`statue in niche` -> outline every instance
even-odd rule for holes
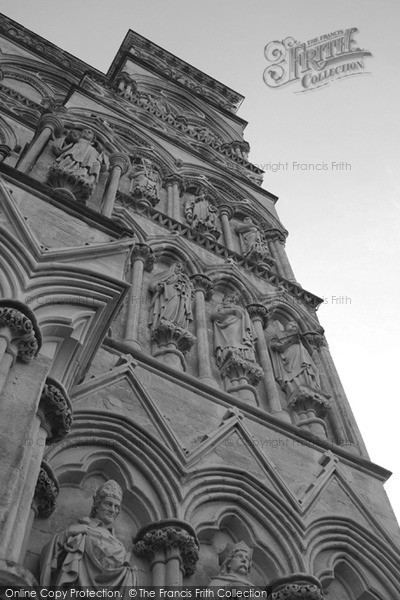
[[[227,293],[223,299],[216,312],[211,315],[211,319],[214,323],[214,348],[217,365],[221,366],[229,356],[233,354],[238,356],[242,359],[252,362],[255,362],[254,344],[256,336],[252,322],[249,315],[246,310],[241,304],[241,299],[238,293]]]
[[[202,191],[197,195],[193,195],[191,199],[187,203],[185,209],[185,215],[188,222],[195,228],[202,230],[211,230],[216,229],[217,209],[208,199],[206,195]]]
[[[281,387],[289,396],[300,388],[304,387],[319,391],[321,390],[319,374],[318,370],[309,353],[302,342],[298,324],[294,321],[289,321],[286,326],[284,332],[274,337],[271,341],[270,347],[272,351],[271,356],[276,379]]]
[[[58,586],[66,588],[81,586],[92,588],[100,586],[110,586],[120,590],[123,597],[124,587],[137,585],[136,569],[127,562],[129,557],[123,544],[115,537],[112,524],[120,511],[122,496],[122,491],[119,485],[113,480],[109,480],[98,488],[95,495],[90,517],[81,518],[78,523],[69,526],[66,530],[56,534],[49,544],[43,548],[41,559],[41,569],[40,586]]]
[[[247,587],[254,587],[254,584],[250,582],[248,578],[250,573],[252,562],[252,556],[253,550],[242,541],[235,544],[228,544],[220,557],[222,561],[218,575],[210,581],[209,586],[222,587],[234,586]]]
[[[52,146],[53,153],[57,156],[56,162],[57,168],[65,172],[69,172],[91,184],[97,183],[99,176],[102,163],[106,162],[105,155],[97,150],[94,146],[95,134],[92,129],[87,128],[81,131],[74,129],[69,132],[62,145],[56,142]]]
[[[239,235],[243,254],[245,257],[256,256],[267,258],[271,258],[268,245],[262,234],[260,229],[253,221],[251,217],[244,217],[243,223],[236,225],[236,231]]]
[[[152,161],[146,158],[141,158],[139,163],[133,165],[129,175],[131,182],[130,194],[135,195],[140,195],[156,203],[159,199],[159,195],[161,184],[161,179],[159,173],[154,167]]]
[[[184,266],[180,261],[172,265],[168,270],[164,271],[155,277],[151,282],[148,289],[154,294],[152,300],[150,308],[149,325],[152,331],[156,331],[161,320],[172,322],[175,325],[187,329],[190,323],[193,319],[192,308],[194,289],[192,282],[184,271]]]

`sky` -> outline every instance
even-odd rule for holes
[[[400,521],[400,464],[398,446],[399,393],[395,374],[399,368],[400,319],[397,305],[400,295],[399,271],[400,255],[400,120],[398,106],[400,91],[399,41],[400,3],[396,0],[303,0],[247,0],[115,0],[111,1],[75,0],[0,0],[0,11],[103,72],[107,71],[128,29],[132,29],[245,96],[238,115],[249,122],[244,134],[251,147],[250,160],[266,170],[263,187],[278,196],[277,210],[289,234],[287,251],[298,281],[307,289],[325,300],[318,312],[337,368],[372,460],[393,472],[385,488]],[[364,59],[365,68],[357,75],[335,79],[331,84],[304,93],[299,82],[273,89],[265,84],[262,74],[269,64],[263,52],[266,44],[292,37],[299,42],[305,42],[329,33],[350,28],[359,29],[354,36],[358,46],[373,55]],[[332,164],[346,164],[341,170]]]

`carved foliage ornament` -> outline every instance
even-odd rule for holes
[[[68,396],[60,384],[48,376],[44,386],[41,397],[39,407],[39,411],[46,421],[50,426],[51,433],[46,440],[46,446],[58,442],[66,436],[70,429],[72,424],[72,407]]]
[[[5,327],[10,329],[17,344],[18,352],[18,356],[23,362],[27,363],[38,354],[41,344],[41,334],[35,318],[32,312],[21,302],[9,300],[0,300],[0,328]]]
[[[268,600],[324,600],[324,597],[319,587],[315,585],[309,584],[300,585],[294,584],[289,584],[279,591],[275,592],[268,596]]]
[[[40,518],[47,518],[54,512],[56,504],[56,499],[59,492],[59,487],[58,482],[53,472],[47,463],[42,462],[38,478],[35,489],[35,498],[37,506],[37,513]]]
[[[171,526],[145,533],[142,540],[137,542],[132,546],[138,556],[149,556],[157,550],[162,548],[166,549],[171,548],[178,548],[180,552],[184,571],[186,576],[192,575],[195,571],[196,564],[199,558],[198,546],[194,537],[183,529]]]

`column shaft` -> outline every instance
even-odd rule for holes
[[[222,213],[220,217],[221,218],[221,222],[224,239],[225,245],[228,249],[234,251],[234,246],[233,237],[230,225],[229,217],[226,213]]]
[[[133,262],[131,273],[131,287],[129,291],[128,302],[128,312],[126,321],[125,340],[137,345],[140,349],[140,345],[137,338],[138,336],[138,328],[140,313],[141,295],[143,279],[144,263],[142,258],[137,258]]]
[[[198,359],[199,379],[215,387],[217,383],[213,377],[210,359],[210,352],[207,331],[207,324],[205,310],[205,302],[204,291],[200,289],[195,291],[195,322],[196,326],[197,348]]]
[[[110,217],[112,213],[114,206],[115,199],[122,171],[121,167],[117,164],[112,170],[104,195],[103,200],[103,205],[102,212],[105,216]]]

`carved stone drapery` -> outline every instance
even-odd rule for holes
[[[70,429],[72,424],[72,408],[70,400],[66,392],[61,384],[49,376],[43,388],[39,405],[38,415],[41,420],[42,425],[47,432],[46,445],[49,445],[58,442],[66,436]]]
[[[153,207],[159,202],[160,198],[161,178],[150,159],[142,157],[139,163],[133,165],[128,177],[131,181],[130,192],[129,192],[132,197],[141,204],[148,205]]]
[[[271,341],[272,359],[276,379],[286,395],[288,407],[294,412],[298,426],[322,437],[327,437],[327,431],[324,419],[330,404],[329,402],[330,396],[321,389],[320,378],[320,373],[303,343],[303,339],[300,333],[298,324],[294,321],[290,321],[286,325],[285,331],[274,337]]]
[[[38,517],[43,518],[47,518],[54,512],[56,500],[59,492],[59,484],[50,466],[44,461],[42,461],[40,470],[35,489],[34,501],[33,503],[34,509]]]
[[[151,332],[151,340],[157,344],[158,349],[153,352],[153,356],[159,357],[161,361],[172,367],[185,370],[186,366],[184,355],[194,345],[195,337],[189,332],[188,327],[193,318],[192,307],[194,292],[193,284],[185,271],[184,264],[179,262],[171,265],[169,269],[160,273],[150,282],[149,289],[153,296],[150,308],[149,325]]]
[[[103,152],[98,150],[95,146],[95,132],[89,128],[81,130],[73,129],[68,132],[64,139],[53,143],[52,150],[57,158],[50,168],[47,182],[50,187],[61,193],[66,197],[70,197],[80,203],[84,204],[94,191],[99,178],[101,166],[109,163]]]
[[[242,223],[238,224],[236,227],[236,232],[238,233],[240,240],[243,254],[248,260],[252,260],[258,264],[262,264],[269,268],[273,265],[275,261],[272,257],[269,250],[268,245],[258,225],[254,223],[251,217],[245,217]]]
[[[27,306],[21,302],[13,300],[0,300],[0,364],[6,350],[22,361],[26,363],[33,359],[39,351],[42,342],[42,338],[40,330],[33,312]]]
[[[182,585],[182,577],[192,575],[195,571],[197,562],[199,558],[199,545],[195,531],[189,524],[178,520],[166,520],[155,523],[140,530],[133,543],[133,549],[136,555],[151,559],[152,579],[152,585],[170,586]]]
[[[248,313],[242,304],[239,294],[235,293],[227,293],[217,310],[211,316],[214,326],[214,351],[217,365],[223,378],[226,391],[234,393],[240,398],[252,404],[256,403],[256,392],[254,386],[257,385],[263,374],[261,367],[256,363],[254,347],[256,336],[254,328]]]
[[[321,585],[318,579],[310,575],[304,574],[295,574],[290,576],[277,580],[270,585],[267,589],[268,595],[268,600],[325,600]]]
[[[220,236],[220,232],[216,225],[217,209],[210,200],[210,199],[204,191],[201,189],[194,194],[193,193],[186,203],[185,210],[185,216],[187,221],[191,226],[194,229],[198,231],[203,235],[211,237],[211,239],[218,239]]]

